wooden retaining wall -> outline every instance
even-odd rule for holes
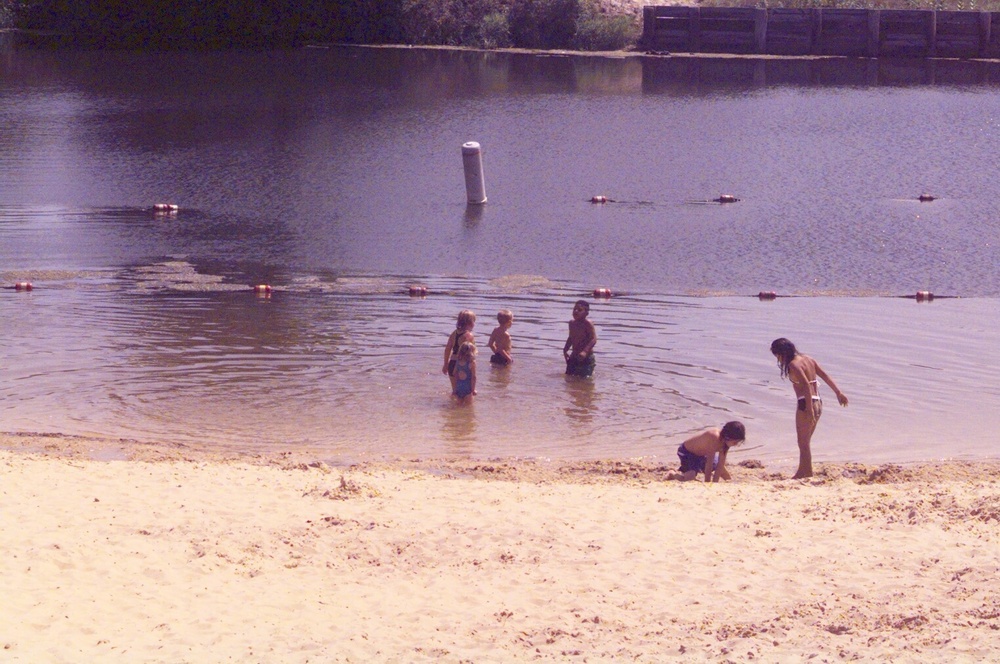
[[[1000,12],[980,12],[920,10],[808,9],[645,6],[643,14],[643,33],[641,45],[644,50],[670,52],[880,57],[1000,58]]]

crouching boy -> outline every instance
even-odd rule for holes
[[[687,481],[696,479],[699,473],[704,473],[705,482],[716,482],[720,479],[728,480],[732,479],[726,468],[726,460],[729,449],[743,442],[745,438],[745,427],[740,421],[730,421],[721,428],[716,427],[705,430],[684,441],[678,448],[677,453],[680,459],[679,472],[668,475],[667,479]]]

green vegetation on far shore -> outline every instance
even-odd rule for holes
[[[17,28],[30,35],[45,35],[48,43],[101,48],[195,48],[280,47],[312,42],[375,44],[443,45],[490,49],[512,47],[539,49],[626,50],[637,47],[642,31],[642,4],[632,0],[0,0],[0,28]],[[984,11],[1000,11],[1000,0],[723,0],[704,0],[690,3],[703,7],[879,8]]]
[[[51,44],[101,48],[189,48],[278,47],[313,42],[337,42],[369,44],[447,45],[481,48],[512,47],[593,50],[617,50],[636,43],[641,33],[641,13],[637,4],[632,12],[610,13],[595,0],[57,0],[0,0],[0,28],[14,28]]]

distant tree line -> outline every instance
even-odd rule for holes
[[[433,44],[477,47],[576,48],[588,50],[620,49],[634,43],[640,31],[640,16],[603,14],[596,0],[0,0],[0,21],[51,42],[101,48],[197,48],[276,47],[312,42]]]

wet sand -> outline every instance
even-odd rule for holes
[[[188,449],[64,436],[1,435],[0,453],[3,523],[0,539],[4,600],[0,605],[1,661],[283,662],[350,661],[508,662],[513,661],[982,661],[1000,658],[1000,599],[995,591],[1000,565],[1000,462],[868,466],[819,464],[816,478],[799,481],[749,460],[732,468],[733,482],[712,485],[663,481],[671,466],[616,461],[572,462],[413,460],[333,467],[298,454],[265,456],[212,455]]]

